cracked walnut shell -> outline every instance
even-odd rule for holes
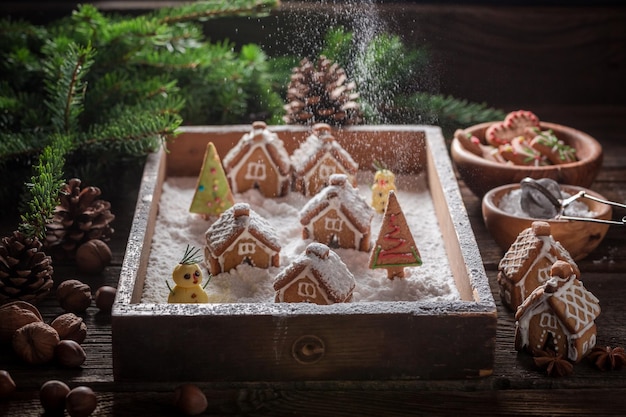
[[[14,301],[0,306],[0,343],[11,342],[13,336],[16,330],[23,326],[32,322],[42,321],[41,315],[37,308],[31,304],[23,301]]]
[[[60,340],[57,332],[54,328],[47,324],[42,322],[33,322],[19,328],[15,333],[13,337],[12,343],[14,351],[25,361],[31,364],[42,364],[48,362],[54,358],[55,349]]]
[[[85,340],[87,333],[87,327],[82,318],[72,313],[65,313],[54,319],[50,324],[58,333],[61,340],[73,340],[80,344]]]

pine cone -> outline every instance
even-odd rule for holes
[[[359,104],[355,100],[360,96],[354,91],[356,86],[354,82],[347,82],[347,77],[343,68],[321,55],[316,65],[306,58],[300,62],[300,66],[293,69],[287,92],[288,105],[285,105],[286,114],[283,119],[288,124],[297,124],[312,125],[316,123],[326,123],[333,126],[355,125],[361,123],[362,116]]]
[[[56,208],[52,220],[46,227],[45,247],[49,249],[52,256],[56,259],[74,259],[77,248],[83,243],[92,239],[109,240],[114,231],[110,224],[116,217],[110,212],[110,202],[98,198],[102,191],[97,187],[89,186],[81,189],[81,180],[75,178],[68,181],[61,190],[60,203]]]
[[[4,237],[0,242],[0,304],[18,300],[26,301],[34,304],[46,296],[53,285],[52,274],[53,274],[52,259],[42,251],[44,245],[36,238],[29,238],[21,232],[16,231],[10,236]]]

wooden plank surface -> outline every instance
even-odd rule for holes
[[[626,141],[623,124],[626,119],[625,92],[625,8],[612,9],[576,7],[544,14],[545,9],[464,7],[451,6],[440,8],[430,5],[417,10],[421,17],[414,22],[409,21],[415,16],[405,12],[410,36],[437,41],[442,91],[512,109],[525,108],[533,110],[544,120],[568,125],[592,134],[603,144],[605,155],[603,169],[591,188],[612,200],[626,202]],[[514,321],[511,314],[499,302],[495,280],[497,266],[502,254],[482,224],[480,202],[461,182],[463,197],[498,306],[498,322],[494,373],[491,377],[469,380],[427,381],[327,381],[219,383],[202,385],[210,406],[204,415],[301,416],[499,415],[504,416],[553,415],[581,416],[624,415],[626,408],[626,371],[600,372],[586,361],[576,366],[574,375],[566,378],[550,378],[534,368],[531,357],[513,350]],[[0,416],[41,416],[43,412],[38,400],[38,387],[48,379],[62,379],[72,386],[89,385],[98,393],[99,405],[94,416],[171,416],[180,415],[171,405],[175,383],[117,383],[113,382],[110,317],[91,307],[83,316],[89,329],[85,346],[87,361],[80,370],[63,369],[53,364],[35,367],[22,364],[7,346],[0,347],[0,369],[9,369],[19,388],[10,399],[0,400]],[[579,264],[585,284],[600,300],[603,311],[597,321],[599,345],[626,346],[626,310],[623,305],[626,294],[626,233],[624,228],[612,227],[601,245]],[[82,277],[72,267],[58,268],[58,277],[83,279],[94,288],[104,284],[116,285],[139,183],[128,185],[127,192],[110,198],[117,216],[112,246],[114,250],[113,264],[100,277]],[[48,321],[63,312],[52,295],[39,306]],[[531,48],[521,55],[515,45],[541,43],[547,36],[550,40],[544,47]],[[3,233],[14,224],[11,219],[1,219]],[[503,89],[505,79],[513,80],[512,89]],[[479,48],[490,44],[486,51]]]

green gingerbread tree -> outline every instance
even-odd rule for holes
[[[410,266],[418,266],[422,265],[422,260],[419,252],[407,223],[406,219],[398,201],[394,190],[389,190],[388,200],[380,230],[375,246],[371,253],[369,265],[370,269],[383,268],[387,269],[388,278],[392,280],[397,277],[402,279],[405,275],[404,268]]]
[[[219,156],[213,143],[209,142],[206,149],[203,164],[198,179],[194,195],[189,211],[202,215],[206,220],[211,216],[217,216],[229,208],[233,206],[234,202],[233,196]]]

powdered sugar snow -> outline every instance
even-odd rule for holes
[[[390,301],[451,301],[460,299],[452,274],[426,181],[423,176],[397,177],[397,196],[423,261],[422,266],[405,268],[405,278],[389,280],[385,269],[368,269],[369,253],[350,249],[332,249],[343,261],[356,279],[356,286],[353,293],[353,302]],[[235,270],[213,276],[205,289],[213,302],[244,303],[274,302],[275,293],[273,288],[274,278],[303,252],[310,241],[302,240],[302,227],[299,220],[299,212],[310,198],[293,192],[284,197],[273,199],[265,198],[255,189],[234,196],[236,202],[245,202],[274,228],[281,244],[280,267],[265,270],[242,264]],[[195,177],[172,177],[164,181],[148,264],[142,299],[143,303],[165,303],[169,292],[167,283],[172,284],[171,272],[182,256],[187,245],[204,248],[206,231],[215,217],[210,221],[188,211],[197,181]],[[370,203],[373,173],[363,172],[359,174],[358,191]],[[371,226],[372,243],[377,239],[383,215],[375,213]],[[208,270],[202,265],[206,280],[209,276]]]

